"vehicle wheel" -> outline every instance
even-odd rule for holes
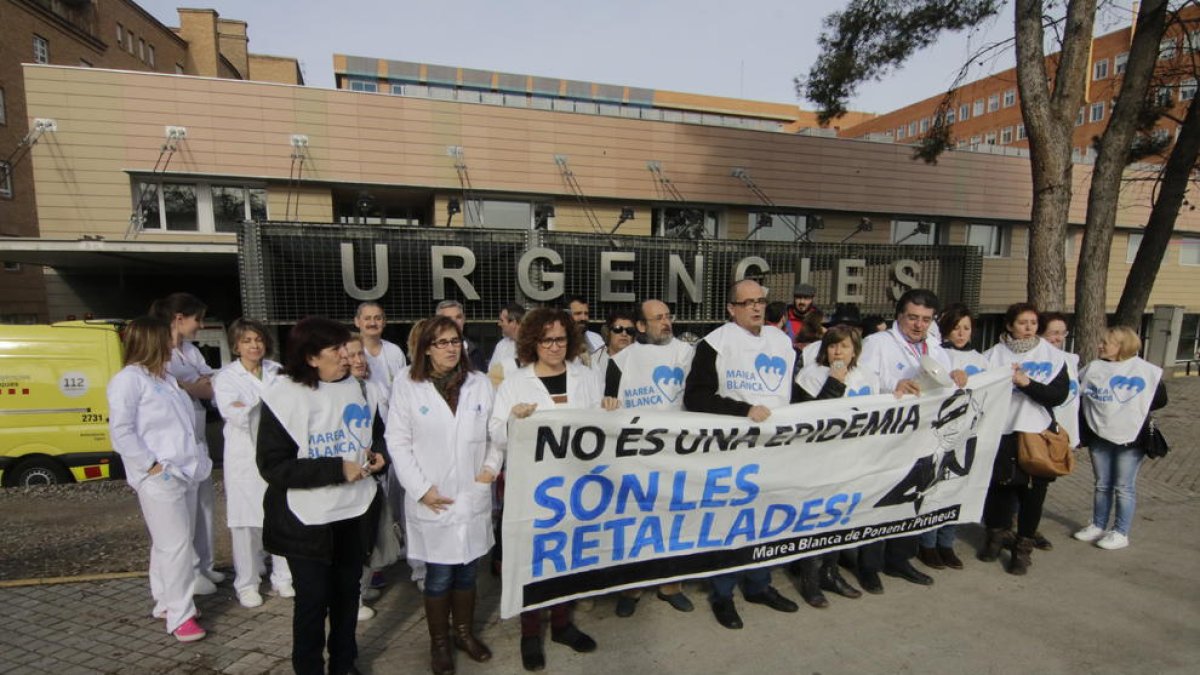
[[[38,457],[25,460],[17,464],[11,472],[11,479],[6,475],[6,482],[9,486],[24,487],[59,484],[73,482],[70,472],[59,462],[49,457]]]

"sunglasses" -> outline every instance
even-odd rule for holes
[[[616,334],[625,334],[633,336],[638,332],[634,326],[613,326],[609,328],[609,332]]]

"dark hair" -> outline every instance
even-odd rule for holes
[[[141,365],[153,374],[160,377],[164,375],[166,365],[169,361],[172,353],[170,328],[168,324],[156,317],[144,316],[133,319],[123,328],[124,365]]]
[[[622,320],[628,321],[633,324],[636,331],[637,320],[631,311],[623,309],[618,309],[610,312],[606,318],[601,330],[601,335],[606,346],[611,334],[611,329],[617,321]],[[634,334],[629,337],[636,337]]]
[[[933,291],[926,289],[910,289],[903,294],[897,301],[895,307],[895,315],[899,316],[904,313],[906,307],[910,304],[927,307],[937,313],[940,305],[938,297]]]
[[[944,339],[948,339],[949,334],[958,324],[963,318],[967,318],[971,320],[972,329],[974,329],[975,321],[975,317],[967,306],[961,303],[951,303],[942,313],[938,319],[938,327]]]
[[[502,307],[502,311],[506,312],[509,320],[520,323],[526,312],[525,307],[518,303],[513,302],[507,304]]]
[[[367,301],[363,301],[356,307],[355,318],[361,316],[363,310],[372,307],[379,308],[386,318],[386,315],[381,304],[376,301],[371,300]]]
[[[1032,313],[1036,316],[1040,314],[1036,305],[1029,302],[1019,302],[1011,305],[1006,309],[1004,321],[1005,327],[1012,326],[1015,321],[1021,314],[1028,313]]]
[[[264,358],[274,353],[274,339],[263,324],[255,320],[243,318],[238,318],[231,323],[227,332],[229,343],[228,347],[236,353],[236,347],[242,336],[248,332],[258,333],[264,344]]]
[[[422,382],[429,380],[433,373],[433,366],[427,353],[438,336],[449,329],[461,340],[463,336],[456,321],[444,316],[434,316],[424,322],[417,339],[415,348],[411,356],[412,360],[408,375],[413,381]],[[473,368],[465,350],[465,342],[460,347],[460,357],[450,378],[442,394],[452,410],[456,410],[459,395],[462,385]]]
[[[315,389],[320,381],[317,369],[308,364],[308,358],[318,355],[325,348],[345,345],[350,339],[350,331],[340,323],[323,317],[305,317],[290,330],[283,369],[284,374],[296,382]]]
[[[775,301],[768,304],[765,311],[765,318],[767,323],[773,325],[777,325],[785,316],[788,309],[788,305],[781,301]]]
[[[567,341],[566,351],[568,360],[579,353],[580,347],[584,344],[582,336],[575,330],[575,323],[568,312],[560,309],[538,308],[526,314],[522,321],[518,331],[516,350],[518,360],[522,366],[537,362],[537,346],[547,328],[555,323],[562,324],[566,332]]]
[[[839,343],[848,338],[852,341],[854,355],[848,365],[849,370],[855,368],[862,349],[862,341],[859,330],[853,326],[845,324],[839,324],[829,328],[821,338],[821,345],[815,361],[820,365],[829,366],[827,350],[830,345]]]
[[[186,317],[202,317],[205,313],[208,307],[195,296],[184,292],[176,292],[154,301],[151,305],[148,313],[152,316],[171,325],[177,314]]]
[[[1039,320],[1038,335],[1043,335],[1048,328],[1049,324],[1054,321],[1061,321],[1069,330],[1070,324],[1066,315],[1060,312],[1050,311],[1039,314]]]
[[[886,324],[886,320],[882,315],[874,314],[862,319],[860,323],[863,338],[864,337],[878,332],[877,326],[882,323]]]
[[[581,295],[572,295],[565,300],[564,309],[569,309],[569,305],[573,303],[578,303],[586,305],[590,305],[589,301]]]
[[[796,339],[797,342],[806,342],[810,343],[821,339],[825,332],[821,314],[815,312],[805,313],[801,321],[801,326]]]

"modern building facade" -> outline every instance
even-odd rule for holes
[[[246,22],[221,18],[215,11],[203,9],[179,9],[179,27],[167,27],[130,0],[0,0],[0,237],[38,238],[40,231],[31,148],[55,131],[28,110],[22,66],[29,63],[134,71],[304,84],[296,59],[249,53]],[[43,322],[51,318],[42,266],[6,261],[0,279],[0,322]]]

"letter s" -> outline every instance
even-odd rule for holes
[[[550,528],[561,522],[566,513],[566,505],[562,500],[548,493],[550,489],[563,486],[565,480],[560,476],[553,476],[547,478],[537,485],[534,494],[534,500],[537,505],[549,510],[554,515],[550,518],[541,518],[534,521],[534,528]]]
[[[735,484],[739,490],[743,492],[745,496],[729,502],[729,506],[740,506],[748,504],[754,501],[758,496],[760,489],[758,485],[749,479],[749,476],[759,473],[759,464],[749,464],[740,468],[737,473],[735,479]]]

